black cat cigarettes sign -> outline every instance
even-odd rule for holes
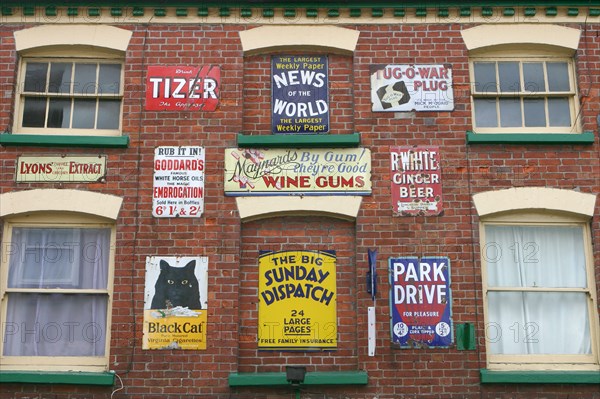
[[[146,264],[146,274],[143,337],[143,349],[186,349],[193,350],[206,349],[207,295],[207,277],[208,257],[147,257]]]

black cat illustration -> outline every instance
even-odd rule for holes
[[[202,309],[199,290],[199,284],[194,272],[196,261],[192,260],[183,268],[170,266],[165,260],[160,260],[160,273],[155,285],[155,294],[152,300],[151,309],[162,309],[179,306],[186,307],[190,309]]]

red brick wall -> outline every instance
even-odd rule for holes
[[[226,398],[286,398],[292,395],[288,389],[258,388],[228,388],[227,377],[232,372],[282,371],[286,363],[306,364],[310,371],[368,370],[370,384],[365,387],[311,387],[301,394],[306,398],[501,399],[556,398],[600,399],[597,385],[480,385],[479,370],[486,365],[477,217],[472,205],[473,193],[511,187],[545,186],[600,193],[600,145],[590,145],[467,145],[465,137],[472,124],[469,98],[468,55],[460,34],[461,25],[364,25],[348,27],[361,33],[354,56],[329,55],[331,134],[361,133],[361,146],[371,149],[373,194],[364,198],[356,222],[317,217],[279,217],[241,224],[234,199],[223,195],[223,159],[225,147],[235,147],[237,133],[270,134],[270,55],[243,56],[238,32],[249,27],[234,25],[123,25],[134,32],[125,61],[124,133],[132,139],[128,149],[77,149],[8,146],[0,149],[0,193],[37,188],[71,188],[112,194],[125,198],[117,224],[117,247],[110,366],[122,379],[124,386],[113,398],[170,399],[205,397]],[[338,254],[338,350],[334,352],[257,352],[257,256],[261,249],[282,250],[305,249],[335,249]],[[447,255],[451,261],[453,322],[476,324],[477,351],[398,349],[390,349],[387,259],[391,256]],[[158,255],[209,256],[209,294],[208,343],[206,351],[141,351],[145,258]],[[397,117],[392,113],[371,113],[369,69],[371,64],[450,63],[453,69],[455,104],[454,112],[425,112]],[[205,212],[199,219],[156,219],[151,214],[153,149],[165,145],[198,145],[206,148]],[[441,148],[444,213],[436,217],[393,217],[391,209],[389,147],[404,145],[435,145]],[[221,65],[221,104],[215,113],[144,111],[144,75],[148,65],[204,65]],[[83,184],[14,183],[15,161],[20,154],[108,154],[107,183]],[[588,24],[583,33],[576,59],[582,105],[580,114],[584,129],[598,134],[600,47],[597,24]],[[29,26],[4,25],[0,33],[0,130],[12,131],[16,57],[12,32]],[[0,398],[106,399],[120,384],[112,388],[2,384]],[[367,356],[367,307],[374,305],[364,285],[368,248],[378,249],[379,292],[376,300],[377,330],[376,357]],[[600,288],[600,219],[597,208],[592,224],[597,284]]]

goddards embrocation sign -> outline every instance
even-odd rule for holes
[[[450,285],[450,263],[448,257],[424,257],[420,260],[416,257],[389,258],[391,325],[391,334],[392,342],[398,344],[402,347],[447,347],[453,343]]]
[[[381,112],[422,111],[452,111],[454,107],[454,102],[452,82],[452,69],[446,65],[376,65],[371,67],[371,90],[372,112]]]
[[[371,191],[371,163],[370,150],[362,148],[324,149],[251,149],[228,148],[225,153],[225,194],[233,196],[276,195],[369,195]]]
[[[435,146],[395,146],[390,148],[391,160],[391,188],[393,212],[405,216],[425,215],[424,216],[438,215],[443,211],[441,172],[439,148]]]
[[[156,257],[147,257],[146,262],[145,300],[144,309],[143,336],[143,349],[186,349],[193,350],[206,349],[206,333],[208,306],[207,301],[207,281],[208,257]]]
[[[272,133],[305,134],[312,134],[327,133],[329,129],[328,71],[327,56],[306,56],[292,55],[290,56],[272,56]]]
[[[258,348],[265,350],[291,349],[296,350],[333,349],[337,347],[336,280],[336,258],[335,251],[287,251],[273,252],[262,252],[259,258],[259,267]]]
[[[204,173],[205,153],[203,147],[193,146],[169,147],[156,147],[154,156],[153,217],[200,217],[203,211],[204,201]]]

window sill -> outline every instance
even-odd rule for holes
[[[471,131],[467,131],[467,144],[593,144],[595,139],[593,132],[589,131],[577,134],[554,134],[540,133],[528,134],[524,133],[502,134],[493,133],[479,134]]]
[[[330,134],[306,135],[288,134],[266,135],[247,135],[239,133],[237,137],[237,145],[241,148],[355,148],[359,146],[360,142],[360,137],[359,133],[345,134]]]
[[[9,146],[29,146],[52,147],[83,147],[106,148],[127,148],[129,145],[129,136],[79,136],[57,135],[44,135],[22,134],[15,134],[5,133],[0,135],[0,145]]]
[[[62,384],[85,385],[95,385],[110,386],[114,385],[114,372],[61,372],[39,371],[0,371],[0,383],[20,383],[43,384]]]
[[[499,371],[484,369],[480,369],[481,384],[500,383],[512,383],[541,384],[600,384],[600,373],[597,371]]]
[[[367,385],[368,381],[368,375],[366,371],[357,370],[355,371],[323,372],[307,372],[304,381],[301,385]],[[239,386],[289,386],[290,382],[287,381],[285,372],[264,372],[262,373],[231,373],[228,378],[230,387]]]

